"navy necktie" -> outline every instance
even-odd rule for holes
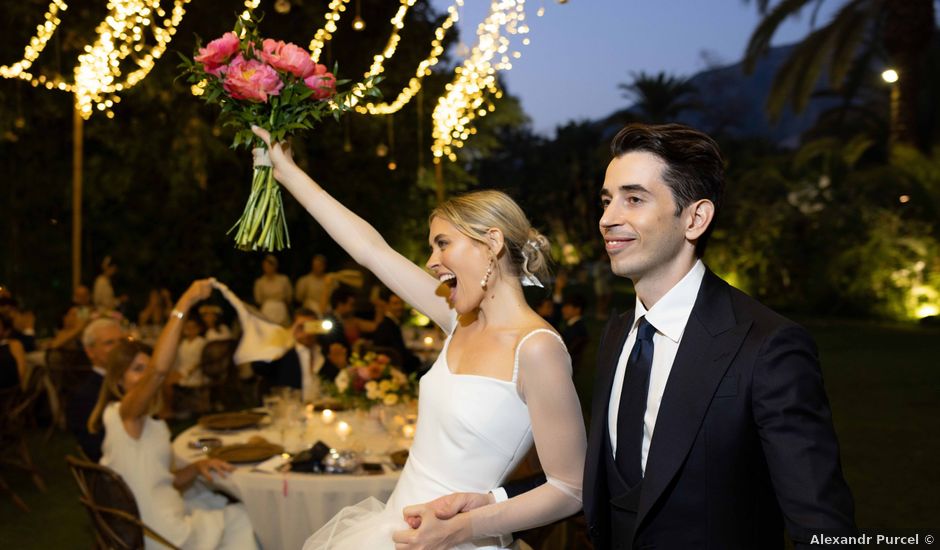
[[[626,482],[633,487],[642,480],[643,474],[641,462],[644,422],[654,349],[653,339],[656,329],[642,316],[638,321],[637,336],[627,362],[620,402],[617,425],[617,445],[615,461]]]

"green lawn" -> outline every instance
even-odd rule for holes
[[[935,527],[940,514],[940,502],[935,493],[940,484],[936,458],[940,455],[940,439],[936,426],[940,404],[940,329],[849,321],[802,320],[819,342],[824,374],[842,450],[843,468],[856,500],[857,520],[862,527]],[[84,511],[77,502],[77,490],[62,457],[76,448],[70,437],[57,431],[46,443],[42,433],[30,438],[31,450],[49,486],[48,493],[40,493],[25,476],[4,467],[3,475],[32,509],[30,513],[19,511],[5,495],[0,495],[0,549],[91,548],[93,537]],[[594,369],[588,367],[577,374],[576,383],[584,401],[589,401]],[[603,324],[593,321],[590,326],[596,339]],[[593,357],[586,357],[585,365],[591,365]]]

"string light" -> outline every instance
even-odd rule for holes
[[[185,13],[184,7],[190,0],[175,0],[170,16],[161,8],[159,0],[111,0],[107,5],[110,14],[96,27],[97,39],[93,44],[85,46],[84,53],[79,56],[79,63],[74,72],[75,81],[70,90],[75,94],[75,105],[83,118],[89,118],[95,109],[109,113],[113,104],[119,101],[118,93],[134,86],[149,74],[158,59],[163,55]],[[130,56],[137,68],[127,74],[124,80],[120,81],[122,61]],[[149,28],[156,44],[143,54],[144,28]],[[162,20],[162,25],[153,24],[158,18]]]
[[[470,55],[461,66],[455,68],[455,79],[445,86],[446,93],[440,97],[432,115],[434,125],[432,151],[437,164],[443,156],[452,161],[456,160],[455,149],[462,147],[467,139],[477,131],[470,124],[475,118],[484,116],[496,108],[488,96],[498,99],[502,97],[502,92],[498,89],[496,75],[497,71],[506,71],[512,68],[510,56],[520,58],[519,52],[509,52],[511,42],[507,35],[526,35],[529,30],[525,22],[525,0],[493,0],[487,18],[478,26],[477,33],[478,40]]]
[[[340,14],[344,11],[349,0],[331,0],[328,6],[328,10],[325,16],[326,22],[323,27],[317,30],[313,38],[308,47],[311,52],[311,57],[314,61],[318,61],[322,53],[325,43],[332,39],[332,35],[337,29],[337,24],[340,18]]]
[[[458,0],[448,8],[448,15],[442,23],[434,32],[434,38],[431,43],[431,51],[427,58],[420,62],[415,72],[415,76],[410,79],[408,83],[397,95],[394,101],[376,104],[371,102],[364,105],[356,105],[355,110],[361,114],[382,115],[387,115],[395,113],[405,106],[418,92],[421,88],[424,77],[431,74],[431,70],[439,61],[444,51],[443,40],[448,30],[458,21],[459,15],[458,7],[463,6],[463,0]]]
[[[365,29],[365,22],[361,16],[361,0],[356,0],[356,14],[353,20],[352,24],[352,28],[356,31],[361,31]]]
[[[30,80],[34,77],[27,71],[42,52],[61,22],[58,16],[59,12],[67,10],[67,4],[61,0],[52,0],[44,16],[45,22],[37,26],[37,32],[30,40],[24,50],[23,58],[9,66],[5,65],[0,66],[0,76],[7,78],[20,78],[26,80]]]
[[[96,27],[97,37],[94,43],[85,46],[74,72],[74,84],[59,77],[35,76],[28,71],[62,21],[57,15],[68,8],[64,0],[52,0],[45,15],[45,23],[37,27],[37,32],[24,49],[24,58],[10,65],[0,66],[0,77],[28,80],[32,85],[75,93],[76,107],[86,120],[95,111],[103,111],[108,118],[113,118],[112,106],[121,100],[117,94],[134,86],[146,77],[164,53],[185,13],[185,6],[191,0],[176,0],[168,17],[158,0],[108,0],[109,15]],[[477,28],[477,43],[461,66],[456,67],[454,79],[445,87],[446,92],[438,101],[432,117],[434,123],[432,152],[437,163],[443,156],[456,161],[455,151],[477,130],[471,126],[473,120],[495,110],[492,100],[503,97],[496,80],[496,72],[512,69],[511,59],[521,58],[520,51],[510,52],[510,39],[505,35],[526,35],[529,29],[525,24],[525,0],[493,0],[487,17]],[[443,39],[459,19],[459,9],[465,0],[455,0],[443,22],[435,29],[428,56],[418,64],[414,75],[391,102],[360,104],[372,85],[372,78],[385,72],[384,63],[395,55],[406,15],[417,0],[400,0],[400,6],[391,21],[392,30],[383,52],[374,56],[372,64],[361,82],[354,84],[350,104],[360,114],[390,115],[400,110],[421,90],[423,80],[439,62],[444,52]],[[331,0],[325,16],[326,22],[314,35],[309,47],[312,59],[319,60],[326,42],[332,39],[341,16],[350,0]],[[261,0],[245,0],[242,18],[248,19]],[[129,56],[136,67],[122,78],[122,64]],[[149,30],[156,42],[152,47],[145,48],[145,29]],[[203,88],[197,84],[190,89],[194,95],[202,94]],[[525,36],[521,45],[528,45],[531,41]],[[540,6],[537,16],[542,16],[545,8]]]

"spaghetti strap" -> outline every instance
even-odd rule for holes
[[[519,352],[523,344],[532,336],[538,333],[548,333],[555,337],[563,346],[565,346],[564,341],[558,333],[552,330],[545,328],[539,328],[527,333],[518,343],[514,353],[514,361],[513,372],[511,381],[515,384],[517,382],[519,366]]]

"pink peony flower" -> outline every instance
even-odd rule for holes
[[[294,44],[270,39],[264,39],[262,46],[261,58],[270,65],[279,70],[291,73],[300,78],[306,78],[314,73],[317,65],[306,50]]]
[[[199,48],[199,53],[193,60],[203,64],[205,71],[218,77],[224,72],[225,65],[234,54],[239,51],[240,44],[237,35],[233,32],[227,32],[221,37],[208,43],[207,47]]]
[[[254,60],[246,60],[242,55],[238,55],[228,66],[224,76],[223,88],[234,98],[258,102],[268,102],[268,96],[275,96],[279,94],[284,85],[277,72],[271,67],[260,61]]]
[[[324,65],[317,64],[314,73],[304,79],[305,85],[314,91],[312,97],[318,100],[326,99],[336,94],[336,80],[334,75],[328,71]]]

